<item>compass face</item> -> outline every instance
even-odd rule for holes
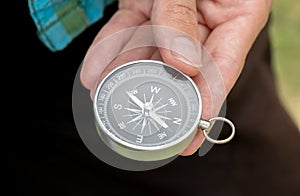
[[[193,81],[187,76],[175,69],[161,62],[157,61],[143,60],[145,61],[135,61],[124,65],[114,70],[104,78],[97,88],[94,101],[94,110],[97,122],[102,132],[115,142],[137,150],[155,150],[170,147],[177,144],[186,138],[196,130],[201,114],[201,98],[198,90]]]

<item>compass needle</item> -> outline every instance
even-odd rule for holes
[[[153,111],[149,111],[149,116],[152,118],[159,124],[164,128],[166,128],[164,129],[168,128],[168,125]]]
[[[149,120],[154,127],[155,127],[158,132],[159,130],[159,128],[155,121],[154,121],[151,119],[149,119]]]
[[[138,107],[140,106],[138,106],[130,100],[128,100],[128,103],[133,106],[136,107],[140,108]]]
[[[141,101],[134,95],[130,92],[126,91],[126,93],[134,103],[138,106],[143,109],[144,107],[144,103]]]

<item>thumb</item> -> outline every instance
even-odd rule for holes
[[[155,37],[158,47],[160,47],[160,52],[163,60],[167,63],[177,68],[188,75],[193,76],[197,74],[201,65],[201,49],[200,42],[198,42],[198,26],[197,13],[196,0],[154,0],[151,16],[151,20],[153,25],[155,25],[154,31]]]

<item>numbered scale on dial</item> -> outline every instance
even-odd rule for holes
[[[198,128],[202,110],[201,96],[195,84],[190,78],[179,71],[159,61],[143,60],[130,62],[115,69],[108,74],[97,87],[94,99],[94,110],[97,130],[100,136],[109,147],[119,154],[131,159],[145,161],[154,161],[168,158],[176,155],[185,149],[192,140]]]

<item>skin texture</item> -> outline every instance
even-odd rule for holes
[[[207,82],[199,72],[199,69],[182,60],[169,51],[152,47],[138,48],[120,55],[111,62],[108,66],[104,67],[92,62],[99,61],[102,57],[100,56],[117,49],[123,48],[136,38],[133,36],[127,36],[113,48],[105,47],[102,48],[103,54],[99,54],[95,59],[83,62],[81,73],[81,79],[82,83],[87,89],[91,90],[91,97],[93,97],[94,90],[101,77],[117,66],[126,62],[139,59],[152,59],[161,60],[179,69],[179,70],[192,77],[201,92],[203,104],[203,112],[202,116],[207,119],[216,115],[227,95],[230,91],[239,77],[248,53],[257,36],[266,23],[268,19],[271,7],[272,0],[150,0],[146,1],[124,0],[119,0],[119,9],[110,20],[99,32],[87,52],[86,58],[89,58],[89,54],[95,46],[109,36],[124,29],[142,25],[162,25],[177,29],[185,33],[195,40],[201,43],[206,49],[213,59],[221,76],[224,85],[225,93],[216,93],[208,88],[215,88],[212,86],[208,87]],[[193,154],[201,145],[204,139],[202,132],[198,131],[193,141],[180,155],[186,156]]]

